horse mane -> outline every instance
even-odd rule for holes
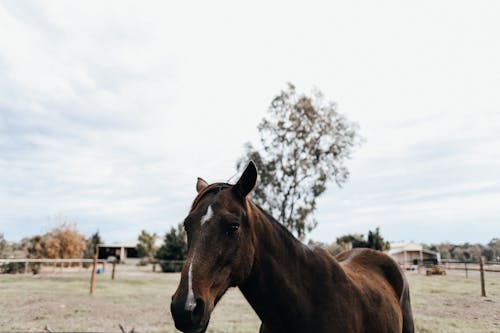
[[[278,233],[284,242],[285,246],[290,250],[298,248],[304,249],[304,247],[307,248],[307,246],[300,241],[281,223],[273,217],[270,213],[265,210],[260,206],[252,202],[254,205],[270,223]]]
[[[207,186],[199,192],[195,199],[194,200],[190,210],[192,212],[196,207],[198,205],[202,198],[211,193],[217,193],[224,189],[226,189],[232,187],[233,185],[226,183],[218,182],[220,183],[214,183]]]

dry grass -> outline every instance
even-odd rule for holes
[[[55,331],[94,331],[119,332],[119,323],[129,330],[133,328],[139,332],[175,332],[169,310],[170,297],[177,286],[179,274],[159,274],[119,265],[116,280],[112,281],[108,274],[98,276],[95,293],[92,297],[88,295],[90,272],[44,274],[36,276],[10,275],[0,275],[0,331],[41,331],[46,326]],[[455,273],[444,277],[438,276],[427,277],[422,275],[409,274],[417,332],[500,332],[500,274],[487,274],[487,298],[479,297],[480,289],[477,273],[465,279],[462,273]],[[208,332],[258,332],[260,323],[253,311],[236,288],[226,294],[214,312]]]
[[[128,331],[134,329],[138,332],[176,332],[169,312],[170,298],[178,285],[179,274],[163,274],[144,271],[137,272],[136,268],[118,266],[116,280],[111,280],[108,272],[104,275],[98,275],[94,295],[89,296],[89,282],[90,272],[75,273],[30,275],[0,275],[0,331],[42,331],[46,326],[53,331],[93,332],[120,332],[119,323]],[[236,288],[227,293],[213,314],[209,332],[257,332],[259,325],[259,320]]]
[[[478,272],[470,272],[467,280],[462,271],[449,271],[447,276],[427,276],[413,274],[409,274],[413,310],[417,332],[447,333],[452,332],[462,333],[475,332],[485,332],[492,333],[500,331],[500,273],[486,273],[486,285],[487,297],[480,297],[480,281]]]

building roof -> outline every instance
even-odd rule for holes
[[[429,250],[423,249],[423,246],[419,244],[411,242],[397,242],[395,243],[391,243],[390,246],[390,250],[386,252],[390,255],[403,252],[410,252],[415,251],[427,253],[436,255],[439,253]]]
[[[424,248],[423,247],[422,245],[411,242],[399,242],[395,243],[391,243],[389,253],[395,252],[410,251],[420,251]]]
[[[107,244],[98,244],[99,247],[119,248],[123,247],[126,248],[135,248],[137,247],[137,243],[109,243]]]

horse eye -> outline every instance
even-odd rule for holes
[[[227,234],[225,235],[231,235],[235,233],[239,228],[239,224],[237,223],[232,223],[228,225],[227,225],[225,233]]]

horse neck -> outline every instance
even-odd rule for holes
[[[268,320],[274,321],[279,320],[279,309],[286,309],[288,315],[295,312],[300,313],[308,301],[314,299],[316,295],[310,295],[311,291],[316,290],[317,279],[318,275],[327,278],[339,279],[345,276],[341,268],[333,257],[322,251],[314,251],[293,237],[285,228],[262,212],[259,208],[251,206],[253,221],[254,242],[255,254],[253,267],[249,276],[239,287],[245,297],[249,302],[264,323]]]

